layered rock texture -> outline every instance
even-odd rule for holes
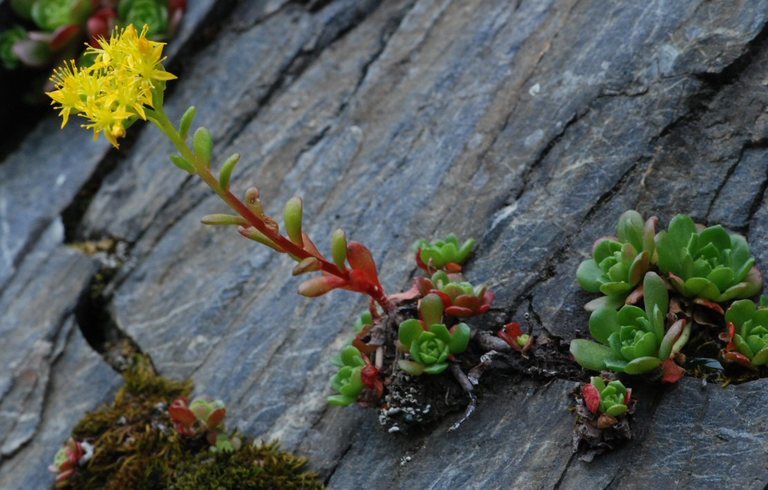
[[[181,76],[170,89],[166,108],[176,117],[190,104],[198,106],[198,121],[211,128],[220,159],[235,151],[245,155],[234,180],[235,190],[256,184],[273,213],[292,195],[303,195],[309,231],[325,249],[329,234],[339,226],[373,250],[386,288],[392,293],[407,286],[414,271],[410,243],[450,232],[479,238],[467,275],[497,291],[492,321],[529,321],[536,332],[566,340],[587,334],[586,294],[578,289],[574,273],[595,238],[610,233],[620,213],[629,208],[660,216],[663,224],[682,211],[703,222],[718,222],[746,235],[762,269],[768,268],[768,116],[768,1],[426,0],[232,1],[194,0],[183,31],[170,47],[170,69]],[[479,410],[457,432],[446,432],[453,419],[412,435],[391,435],[379,427],[374,412],[325,406],[331,358],[349,336],[354,316],[366,303],[350,293],[335,292],[314,301],[298,296],[289,260],[227,231],[200,226],[199,217],[225,208],[208,190],[167,162],[170,146],[155,129],[136,126],[119,153],[73,125],[62,131],[53,113],[0,158],[0,332],[0,488],[44,488],[53,482],[45,467],[82,413],[109,399],[121,380],[107,363],[109,339],[128,335],[167,377],[193,377],[199,391],[227,400],[231,417],[244,432],[281,440],[285,448],[303,453],[332,488],[746,488],[764,488],[768,481],[768,386],[764,379],[725,388],[688,377],[673,388],[641,387],[633,442],[586,465],[571,454],[572,416],[567,409],[574,380],[540,381],[498,374],[482,386]],[[80,301],[104,275],[103,264],[68,244],[103,237],[126,243],[126,261],[106,284],[103,301]]]

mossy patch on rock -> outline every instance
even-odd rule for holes
[[[192,381],[175,381],[158,376],[148,359],[139,355],[134,365],[124,373],[125,384],[116,394],[114,402],[86,415],[73,430],[73,438],[93,444],[93,454],[89,461],[78,468],[70,478],[57,484],[57,488],[154,489],[197,489],[202,488],[239,489],[311,489],[322,488],[322,484],[313,473],[306,471],[306,459],[281,451],[277,443],[256,443],[246,440],[239,450],[231,453],[210,451],[205,439],[181,437],[175,430],[167,409],[170,403],[176,398],[189,395],[193,388]]]

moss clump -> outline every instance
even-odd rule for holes
[[[204,438],[184,438],[177,433],[167,410],[169,404],[178,397],[189,395],[193,388],[191,381],[174,381],[158,376],[148,359],[144,357],[137,357],[136,363],[124,373],[125,384],[116,394],[114,402],[86,415],[73,430],[74,439],[94,444],[93,457],[69,479],[57,484],[57,488],[102,489],[198,489],[206,488],[227,489],[314,489],[323,487],[314,474],[304,471],[306,460],[280,451],[277,443],[252,445],[246,440],[240,450],[232,453],[212,452]]]

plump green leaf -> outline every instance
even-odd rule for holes
[[[615,253],[622,250],[622,244],[614,240],[605,238],[596,242],[593,252],[593,258],[598,264]]]
[[[364,361],[359,350],[353,346],[350,345],[345,347],[342,351],[340,355],[341,360],[344,365],[355,367],[365,365]]]
[[[211,161],[213,144],[211,135],[208,129],[204,127],[200,127],[195,132],[193,136],[193,148],[195,153],[200,159],[204,163],[209,166]]]
[[[398,365],[402,370],[414,376],[418,376],[422,374],[425,370],[425,366],[419,363],[408,360],[399,360]]]
[[[578,284],[585,290],[592,293],[596,293],[600,291],[601,279],[604,275],[604,271],[597,264],[594,259],[589,259],[582,262],[579,266],[576,273]]]
[[[437,363],[432,365],[424,367],[424,372],[428,373],[429,374],[438,374],[442,372],[448,367],[448,363]]]
[[[613,405],[604,412],[608,415],[615,417],[619,416],[627,412],[628,408],[626,405],[620,404],[616,404],[618,405]]]
[[[698,297],[714,301],[720,301],[720,291],[714,283],[703,277],[693,277],[685,281],[685,295],[691,297]]]
[[[644,278],[643,287],[645,310],[659,339],[663,337],[664,328],[663,321],[663,317],[667,314],[669,306],[669,295],[664,281],[655,272],[647,272]],[[658,325],[658,315],[654,315],[654,307],[658,307],[662,315],[662,324]]]
[[[752,364],[756,366],[760,366],[764,365],[768,363],[768,347],[764,347],[764,348],[757,352],[751,360]]]
[[[699,246],[703,248],[708,244],[712,244],[716,250],[723,250],[731,248],[731,238],[727,231],[720,225],[714,225],[703,230],[698,234],[699,238]]]
[[[190,106],[184,113],[180,119],[179,130],[182,139],[186,139],[188,135],[190,129],[196,115],[196,106]]]
[[[240,159],[240,155],[238,153],[234,153],[223,163],[219,173],[219,184],[222,189],[227,190],[229,189],[231,177],[233,171]]]
[[[624,368],[624,372],[628,374],[641,374],[649,372],[657,368],[661,364],[661,360],[656,357],[639,357],[627,363],[627,364]]]
[[[342,395],[331,395],[326,398],[328,404],[336,406],[346,406],[350,405],[356,401],[356,398],[346,396]]]
[[[297,197],[293,197],[287,201],[284,210],[284,222],[287,233],[291,241],[298,245],[303,246],[302,226],[303,212],[303,204],[301,199]]]
[[[620,241],[632,244],[636,251],[643,251],[643,234],[644,222],[641,215],[636,210],[628,210],[620,216],[617,230],[617,234]]]
[[[467,349],[470,338],[471,331],[469,326],[464,323],[460,323],[453,327],[452,330],[449,346],[450,352],[453,354],[459,354],[463,352]]]
[[[332,234],[331,243],[331,249],[333,260],[337,267],[342,270],[345,270],[345,263],[347,256],[347,242],[345,233],[342,229],[338,229]]]
[[[620,296],[611,297],[607,296],[602,296],[590,301],[583,306],[586,311],[592,312],[596,311],[601,308],[608,308],[617,309],[625,304],[625,298]]]
[[[419,312],[424,323],[428,326],[435,324],[441,324],[443,321],[444,306],[441,298],[437,294],[431,293],[425,296],[419,303]]]
[[[606,360],[614,358],[614,352],[608,347],[586,339],[576,339],[571,341],[570,347],[570,351],[579,365],[586,369],[597,371],[604,369]]]
[[[424,330],[421,323],[415,319],[407,319],[399,325],[398,335],[400,343],[404,346],[409,349],[412,344],[415,340]]]
[[[618,314],[616,310],[612,308],[601,308],[592,313],[589,320],[589,328],[591,336],[596,340],[604,344],[608,344],[608,338],[612,333],[617,332],[619,327]]]

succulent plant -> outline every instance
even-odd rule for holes
[[[153,36],[165,34],[168,28],[168,21],[169,9],[167,0],[122,0],[119,5],[118,10],[118,17],[126,24],[132,24],[139,27],[145,25],[150,26],[148,35]]]
[[[410,354],[411,360],[399,360],[400,368],[412,375],[420,375],[425,372],[429,374],[439,374],[448,367],[449,356],[464,352],[467,348],[470,336],[470,328],[462,322],[449,329],[442,323],[443,305],[441,297],[436,294],[429,294],[421,300],[419,307],[421,320],[413,319],[406,320],[399,325],[398,335],[401,348]]]
[[[429,272],[437,270],[445,270],[449,272],[457,272],[461,271],[463,263],[467,260],[477,242],[473,239],[469,239],[461,244],[455,234],[449,234],[445,239],[429,242],[425,240],[418,241],[416,245],[417,247],[416,260],[419,267]]]
[[[30,14],[35,23],[42,29],[50,32],[67,25],[78,24],[82,24],[91,12],[93,8],[93,0],[36,0],[31,7]]]
[[[16,68],[20,62],[19,56],[15,54],[14,49],[16,42],[26,38],[27,36],[27,31],[22,27],[17,25],[7,30],[0,32],[0,65],[9,70]]]
[[[724,355],[727,360],[734,361],[749,366],[762,366],[768,363],[768,307],[758,306],[751,300],[738,300],[733,303],[724,315],[727,323],[727,332],[722,338],[728,342]]]
[[[687,297],[696,297],[718,302],[744,298],[756,295],[762,288],[762,276],[755,264],[755,260],[744,237],[738,234],[728,232],[720,225],[698,228],[691,218],[685,215],[677,215],[672,220],[667,231],[660,232],[656,238],[659,270],[668,274],[670,283],[678,292]]]
[[[582,388],[582,394],[586,405],[590,412],[596,415],[605,414],[613,417],[617,417],[627,412],[631,397],[631,389],[627,389],[622,382],[617,380],[611,381],[606,384],[605,380],[601,376],[591,377],[591,384],[585,384]]]
[[[340,394],[330,396],[326,399],[330,405],[346,406],[355,402],[363,391],[365,387],[362,372],[366,364],[359,350],[353,346],[346,346],[342,351],[336,363],[340,365],[339,371],[331,378],[331,387]]]
[[[186,397],[181,397],[177,399],[169,406],[168,411],[178,433],[185,437],[196,437],[204,435],[213,450],[226,452],[239,449],[241,441],[237,435],[226,435],[224,421],[226,414],[226,405],[220,400],[214,400],[208,397],[202,396],[196,398],[190,403]]]
[[[592,258],[582,262],[577,269],[577,281],[584,290],[595,293],[601,292],[605,297],[587,304],[587,309],[592,311],[602,306],[610,306],[617,308],[623,304],[626,297],[639,283],[649,268],[654,252],[654,237],[657,218],[653,217],[644,222],[640,214],[630,209],[621,215],[617,228],[618,238],[607,237],[597,240],[593,247]]]
[[[65,444],[55,455],[53,463],[48,467],[49,471],[57,474],[56,478],[56,482],[63,482],[69,479],[75,472],[78,465],[84,464],[92,457],[93,451],[93,446],[86,442],[81,442],[74,439],[70,438]]]
[[[655,369],[678,352],[686,343],[690,334],[690,325],[683,319],[676,321],[665,333],[665,318],[668,310],[669,298],[665,283],[655,272],[647,272],[643,281],[645,310],[631,305],[624,305],[618,312],[614,309],[606,307],[598,309],[591,314],[589,322],[590,333],[598,342],[582,339],[576,339],[571,342],[570,350],[577,362],[584,368],[597,371],[605,369],[630,374],[642,374]]]
[[[439,296],[442,300],[446,314],[457,317],[468,317],[486,313],[490,308],[496,295],[485,286],[475,286],[468,282],[463,280],[460,274],[449,274],[444,271],[436,271],[430,279],[420,277],[415,280],[420,293],[424,296],[431,293]]]
[[[523,333],[520,324],[516,322],[505,324],[502,329],[497,332],[497,335],[511,346],[515,350],[522,353],[527,352],[533,345],[534,338],[532,335]]]

